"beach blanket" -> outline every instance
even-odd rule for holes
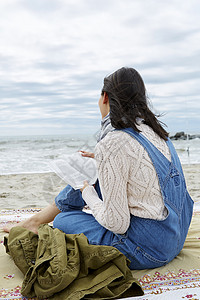
[[[200,211],[199,208],[195,210],[189,232],[183,249],[179,255],[174,260],[164,267],[149,270],[140,270],[132,271],[134,277],[138,279],[144,289],[145,295],[140,297],[126,298],[127,299],[145,300],[158,299],[156,300],[179,299],[200,300]],[[6,254],[3,244],[3,238],[5,234],[2,230],[2,227],[11,223],[19,222],[35,213],[40,209],[35,209],[12,210],[2,210],[0,213],[0,299],[26,299],[20,294],[21,286],[23,279],[23,275],[15,265],[10,256]]]

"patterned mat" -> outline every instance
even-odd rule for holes
[[[191,226],[183,249],[181,252],[172,262],[165,266],[157,269],[147,270],[133,271],[133,276],[139,280],[144,290],[145,295],[141,297],[127,298],[126,299],[146,300],[157,299],[157,300],[178,299],[200,300],[200,213],[197,209],[194,214]],[[3,227],[10,224],[18,222],[25,219],[38,212],[41,209],[32,209],[8,210],[0,210],[0,299],[26,299],[20,293],[23,276],[22,274],[15,265],[10,257],[6,253],[3,244],[3,238],[5,234],[2,230]]]

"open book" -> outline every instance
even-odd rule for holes
[[[69,155],[65,156],[65,159],[60,159],[50,162],[50,166],[52,170],[53,171],[63,180],[68,184],[70,184],[74,189],[78,189],[82,187],[83,187],[83,183],[86,179],[88,181],[89,185],[93,185],[96,182],[97,178],[97,171],[95,159],[87,157],[83,157],[80,152],[76,152],[76,153]]]

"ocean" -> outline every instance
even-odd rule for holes
[[[64,159],[65,155],[71,154],[79,150],[87,150],[93,153],[96,142],[96,134],[92,135],[79,135],[33,136],[0,137],[0,175],[8,174],[31,173],[36,173],[51,172],[50,162],[55,159]],[[180,140],[172,141],[176,149],[182,164],[195,164],[200,163],[200,138],[196,138],[191,140]]]

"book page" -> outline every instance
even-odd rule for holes
[[[51,169],[63,180],[68,184],[69,184],[75,189],[79,189],[83,187],[83,183],[86,179],[88,181],[89,185],[93,185],[96,182],[97,178],[97,171],[95,159],[87,157],[83,157],[80,153],[81,152],[76,152],[76,153],[69,155],[65,156],[65,159],[63,159],[53,160],[50,164]]]

